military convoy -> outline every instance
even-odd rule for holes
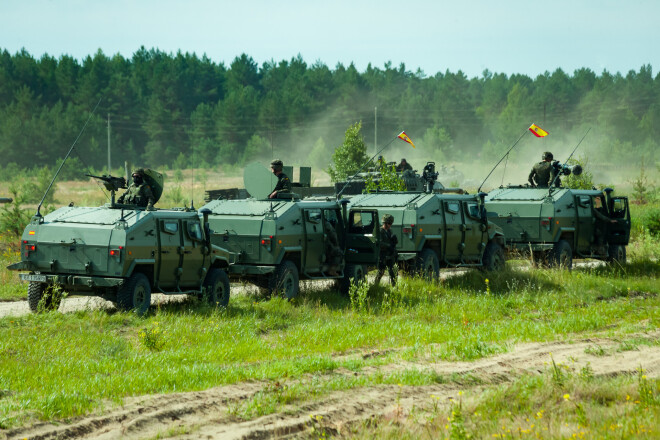
[[[147,211],[134,205],[114,204],[114,192],[126,184],[123,178],[100,176],[106,186],[112,193],[112,202],[100,207],[64,207],[44,216],[36,214],[23,232],[21,246],[21,261],[7,268],[27,272],[19,274],[21,279],[28,282],[28,301],[30,309],[35,312],[44,307],[56,307],[49,291],[54,284],[70,294],[98,296],[114,302],[121,309],[143,312],[149,308],[152,292],[167,294],[191,294],[203,297],[215,304],[226,305],[229,300],[230,288],[226,271],[228,266],[234,262],[235,256],[210,242],[206,217],[201,218],[197,212],[180,209]],[[162,195],[162,176],[147,169],[154,194],[157,199]]]
[[[508,186],[490,191],[485,202],[489,220],[501,227],[504,231],[507,251],[532,255],[536,263],[571,268],[573,258],[589,258],[621,263],[626,262],[626,246],[629,242],[631,222],[627,197],[613,197],[611,188],[603,192],[596,190],[577,190],[565,188],[534,188],[527,186]]]
[[[208,202],[199,212],[182,208],[149,210],[115,202],[115,191],[126,187],[125,179],[108,176],[91,176],[101,180],[112,195],[110,203],[100,207],[63,207],[43,217],[37,212],[22,235],[21,262],[9,266],[10,270],[28,271],[19,277],[28,283],[29,308],[34,312],[54,301],[48,293],[55,285],[71,294],[100,296],[117,304],[118,308],[143,312],[149,308],[152,292],[167,294],[191,294],[225,307],[230,299],[230,280],[251,282],[271,294],[281,292],[286,299],[298,295],[300,280],[337,280],[341,291],[347,294],[351,282],[363,280],[369,270],[379,265],[379,220],[384,213],[394,217],[392,229],[397,238],[398,264],[403,270],[433,279],[438,277],[440,267],[473,267],[499,271],[505,264],[505,251],[530,252],[536,261],[571,268],[573,257],[625,262],[630,232],[630,215],[627,197],[612,197],[612,190],[574,190],[556,187],[544,189],[521,186],[502,187],[477,196],[436,185],[434,163],[428,162],[421,179],[424,191],[388,192],[355,195],[349,198],[321,197],[302,199],[295,193],[281,194],[276,199],[267,198],[273,183],[273,176],[258,164],[246,168],[246,190],[256,197],[239,200],[218,199]],[[162,174],[145,170],[157,200],[162,195]]]

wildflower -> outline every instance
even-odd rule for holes
[[[570,400],[570,395],[568,394],[564,394],[563,397],[566,401]]]

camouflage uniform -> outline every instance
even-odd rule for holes
[[[390,279],[391,286],[396,286],[397,276],[395,266],[397,256],[396,247],[398,240],[391,230],[391,226],[393,222],[393,216],[389,214],[385,214],[383,217],[383,226],[380,231],[380,247],[378,267],[378,271],[375,280],[375,284],[378,285],[386,269],[387,268]],[[386,223],[390,225],[390,228],[385,228]]]
[[[118,198],[118,203],[127,204],[133,204],[139,207],[147,207],[148,211],[154,209],[155,198],[150,186],[144,181],[144,173],[142,170],[138,170],[133,173],[134,181],[123,195]],[[142,180],[138,183],[135,180],[135,175],[140,175]]]
[[[528,180],[531,185],[540,188],[548,188],[550,184],[557,174],[557,170],[553,166],[551,162],[553,158],[552,152],[545,152],[542,157],[543,161],[534,165],[529,175]],[[560,181],[558,177],[555,181],[555,186],[560,186]]]
[[[283,164],[282,160],[273,160],[271,163],[271,168],[278,179],[277,183],[273,190],[269,196],[269,198],[277,198],[279,194],[284,194],[292,192],[292,187],[291,182],[288,176],[282,172]]]
[[[398,166],[397,164],[396,171],[399,172],[403,172],[407,170],[413,170],[413,167],[404,159],[403,158]]]
[[[338,237],[334,227],[327,219],[324,224],[325,240],[325,244],[326,264],[329,266],[328,271],[329,275],[334,276],[338,275],[337,271],[339,268],[343,254],[340,247]]]

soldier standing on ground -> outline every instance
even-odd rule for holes
[[[557,174],[557,170],[552,166],[553,154],[550,152],[544,152],[542,156],[542,161],[534,165],[529,175],[528,180],[532,187],[544,188],[548,188],[550,184]],[[555,186],[560,186],[559,177],[555,182]]]
[[[403,172],[407,170],[413,170],[413,167],[409,164],[405,158],[402,158],[400,163],[401,164],[397,165],[396,170],[398,172]]]
[[[387,268],[391,285],[395,287],[397,280],[397,275],[394,266],[396,262],[396,247],[398,240],[396,236],[392,233],[391,229],[394,219],[391,214],[384,214],[382,220],[382,227],[380,233],[380,249],[378,267],[378,271],[375,280],[375,284],[378,285],[383,275],[386,268]]]
[[[291,192],[291,183],[289,177],[283,173],[283,162],[278,159],[271,161],[271,170],[278,179],[277,183],[273,190],[269,196],[269,198],[277,198],[279,194],[285,194]]]
[[[144,181],[145,173],[144,169],[141,168],[136,170],[132,174],[132,179],[133,181],[125,193],[118,198],[118,203],[123,204],[133,204],[139,207],[145,207],[149,211],[155,210],[154,206],[155,200],[152,190],[149,184]]]

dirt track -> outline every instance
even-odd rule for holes
[[[660,375],[660,346],[643,346],[637,351],[619,352],[609,356],[595,356],[584,353],[586,349],[597,344],[605,349],[618,345],[617,341],[609,339],[584,339],[569,343],[559,342],[519,344],[508,353],[472,362],[439,362],[395,363],[365,370],[360,374],[383,373],[414,369],[433,371],[444,376],[454,374],[468,374],[479,379],[481,385],[460,384],[456,382],[420,387],[380,386],[331,393],[310,402],[287,406],[279,412],[246,421],[237,418],[231,410],[259,393],[272,388],[273,384],[262,382],[243,383],[194,392],[135,397],[126,400],[123,406],[78,419],[66,424],[37,424],[5,433],[9,439],[59,439],[170,438],[193,439],[222,438],[237,439],[286,438],[311,432],[312,428],[321,426],[328,434],[341,433],[349,425],[375,417],[396,417],[407,412],[414,406],[418,408],[430,405],[433,394],[441,405],[448,404],[449,397],[456,397],[458,392],[491,384],[507,383],[525,374],[539,374],[547,370],[550,352],[555,361],[567,364],[578,370],[589,362],[595,375],[613,375],[634,373],[641,364],[650,378]],[[354,372],[339,370],[322,376],[323,380],[339,375],[354,375]],[[367,357],[379,356],[385,353],[365,352],[349,355]],[[660,338],[660,331],[637,336],[652,339]],[[309,382],[313,376],[307,376],[288,384]]]

